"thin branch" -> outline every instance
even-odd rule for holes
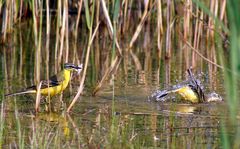
[[[189,47],[197,54],[202,58],[208,62],[214,65],[219,68],[224,69],[224,67],[212,61],[204,56],[196,49],[187,41],[184,41],[188,47]]]

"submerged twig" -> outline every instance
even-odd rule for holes
[[[107,76],[111,75],[110,74],[118,63],[120,58],[118,57],[120,56],[116,56],[111,65],[106,71],[101,80],[97,85],[94,90],[92,94],[92,95],[96,95],[97,91],[98,92],[102,85],[105,80],[106,80]]]

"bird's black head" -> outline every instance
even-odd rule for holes
[[[64,69],[70,70],[70,71],[74,70],[78,72],[79,73],[80,73],[83,67],[81,63],[79,66],[78,66],[71,63],[65,63],[64,65]]]

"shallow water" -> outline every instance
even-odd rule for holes
[[[184,52],[177,46],[175,51],[171,59],[165,61],[164,57],[158,58],[156,52],[156,46],[146,42],[148,37],[142,37],[137,43],[132,50],[139,61],[135,61],[132,54],[126,52],[123,57],[117,70],[114,76],[105,81],[102,87],[96,96],[90,96],[93,89],[96,84],[102,77],[110,61],[108,50],[98,50],[103,48],[107,49],[111,47],[107,37],[106,41],[102,38],[95,42],[93,46],[96,53],[92,53],[91,61],[88,66],[89,67],[83,94],[78,101],[69,115],[64,112],[76,93],[79,83],[80,77],[75,77],[62,96],[58,95],[52,100],[56,102],[56,112],[50,113],[44,112],[44,105],[41,106],[42,112],[37,114],[34,112],[35,100],[35,96],[30,95],[2,98],[4,106],[4,116],[5,120],[4,137],[3,145],[8,148],[17,146],[19,140],[23,139],[25,146],[44,146],[41,141],[51,147],[81,147],[92,148],[111,147],[115,148],[146,147],[156,147],[167,148],[171,147],[192,148],[198,147],[209,148],[218,148],[221,146],[220,123],[222,119],[227,121],[227,107],[225,102],[213,103],[192,104],[180,103],[162,103],[149,100],[149,96],[157,89],[163,89],[183,81],[187,79],[186,70],[189,65],[185,62],[192,60],[184,56]],[[30,42],[31,36],[24,38],[18,32],[8,39],[15,39],[7,45],[3,46],[1,51],[1,77],[4,80],[2,86],[1,93],[6,93],[18,91],[34,83],[34,65],[35,61],[33,43]],[[194,68],[194,73],[202,82],[206,92],[214,91],[225,97],[222,72],[212,65],[208,64],[200,58],[196,58],[197,63]],[[84,50],[78,47],[83,47],[87,43],[80,36],[79,42],[74,50],[74,43],[70,43],[70,52],[69,61],[72,62],[76,57],[75,49],[80,54]],[[55,66],[54,57],[54,52],[50,52],[49,57],[49,69],[50,75],[54,74]],[[41,74],[42,78],[46,78],[46,70],[45,57],[46,51],[42,50],[42,57]],[[62,99],[64,103],[63,107],[59,106],[59,99]],[[43,139],[37,142],[34,138]],[[102,58],[98,59],[98,51]],[[49,46],[54,48],[54,42]],[[148,45],[145,49],[143,44]]]

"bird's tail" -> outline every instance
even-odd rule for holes
[[[21,91],[13,93],[5,94],[5,97],[18,95],[25,94],[37,93],[36,92],[36,90],[24,90],[26,91]]]

